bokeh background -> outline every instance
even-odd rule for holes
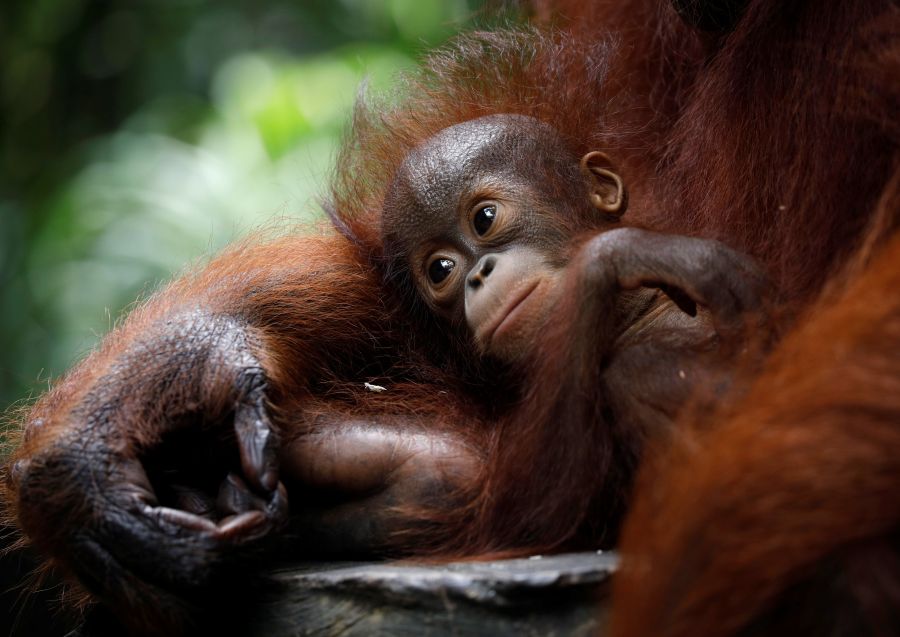
[[[476,0],[301,0],[274,2],[243,0],[4,0],[0,5],[0,389],[0,409],[40,391],[92,347],[136,297],[146,295],[186,265],[259,225],[305,219],[316,212],[315,200],[325,184],[333,153],[363,77],[376,90],[389,86],[395,72],[411,65],[420,53],[476,19],[481,3]]]
[[[331,161],[363,77],[376,92],[390,86],[393,75],[455,32],[480,20],[481,0],[1,0],[0,19],[0,413],[35,397],[96,344],[135,299],[148,295],[175,274],[257,226],[300,223],[317,214],[316,200],[325,187]],[[19,590],[9,588],[31,569],[29,557],[16,554],[0,560],[0,634],[33,635],[60,634],[64,627],[52,610],[57,588],[17,605]]]

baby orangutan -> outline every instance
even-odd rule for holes
[[[521,400],[493,432],[488,460],[469,513],[481,522],[461,521],[460,525],[489,531],[469,549],[519,545],[551,549],[577,538],[558,535],[561,528],[579,528],[595,543],[613,539],[626,492],[646,436],[666,429],[688,399],[699,390],[712,399],[729,387],[735,352],[743,346],[747,317],[760,318],[765,277],[752,260],[718,242],[617,226],[628,201],[622,179],[604,152],[588,152],[579,161],[553,127],[520,115],[493,115],[457,124],[438,133],[407,155],[386,196],[383,231],[392,277],[398,286],[415,288],[420,299],[449,329],[467,333],[478,352],[507,365],[521,386]],[[521,515],[525,502],[545,502],[532,515]],[[497,483],[517,486],[497,492]],[[498,391],[508,391],[498,378]]]

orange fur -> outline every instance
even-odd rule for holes
[[[874,262],[840,294],[830,295],[808,309],[803,324],[785,339],[747,395],[723,417],[723,423],[704,435],[678,437],[655,472],[649,473],[628,523],[622,548],[626,568],[616,582],[614,635],[732,635],[775,607],[779,596],[808,580],[830,575],[819,570],[831,560],[838,576],[847,578],[848,604],[864,606],[868,573],[861,577],[851,569],[855,549],[896,536],[900,515],[896,502],[900,478],[900,359],[897,348],[900,338],[900,237],[895,237]],[[828,602],[827,595],[813,588],[816,616],[809,625],[761,624],[760,634],[818,634],[842,620],[843,605]],[[894,596],[879,601],[878,613],[893,607],[893,623],[898,617],[900,570],[889,558],[876,566],[893,578]],[[869,626],[855,628],[857,634],[892,634],[888,617],[873,615]]]
[[[542,26],[463,35],[401,81],[404,97],[395,104],[361,102],[336,169],[329,211],[338,233],[246,242],[174,284],[138,309],[30,411],[28,432],[12,461],[47,462],[83,424],[73,415],[92,390],[111,375],[128,389],[112,420],[121,447],[134,455],[158,442],[173,409],[201,410],[211,418],[228,410],[226,369],[210,365],[201,379],[166,376],[172,367],[151,358],[132,365],[148,335],[166,336],[167,322],[200,310],[247,321],[255,355],[270,381],[269,402],[284,436],[297,435],[317,411],[420,415],[425,425],[454,432],[483,452],[489,469],[469,487],[480,493],[473,510],[433,512],[436,545],[424,545],[415,533],[398,537],[407,549],[456,553],[559,546],[611,537],[607,529],[589,528],[605,496],[623,499],[638,452],[629,446],[611,448],[592,426],[594,405],[586,405],[583,418],[549,429],[545,409],[553,401],[553,383],[526,391],[522,402],[536,413],[533,425],[512,430],[477,363],[458,356],[464,349],[422,316],[410,314],[399,291],[382,281],[381,212],[386,187],[409,150],[448,125],[490,113],[520,113],[550,122],[577,154],[600,148],[618,160],[629,184],[634,223],[669,232],[717,238],[765,263],[786,309],[799,310],[797,325],[741,399],[714,414],[687,414],[686,433],[643,476],[623,545],[627,569],[615,592],[615,632],[622,635],[727,635],[746,629],[784,628],[801,587],[828,580],[828,564],[851,576],[850,597],[866,597],[872,622],[891,604],[878,596],[891,587],[858,576],[873,554],[896,558],[900,396],[898,358],[898,211],[900,11],[890,0],[795,2],[752,0],[735,31],[722,37],[699,34],[684,26],[667,3],[559,0],[534,3]],[[12,516],[38,548],[66,566],[64,518],[18,501],[17,485],[7,475],[3,495]],[[562,330],[549,336],[540,370],[549,376],[570,363],[571,346]],[[404,391],[361,396],[357,383],[370,375],[390,377]],[[78,511],[77,493],[46,490],[47,510]],[[792,616],[823,603],[813,587]],[[601,487],[597,483],[603,468],[628,474]],[[492,493],[514,493],[493,511]],[[435,387],[447,392],[439,405],[431,397]],[[138,611],[148,603],[130,594]],[[562,312],[576,313],[578,299]]]

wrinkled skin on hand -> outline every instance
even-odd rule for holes
[[[136,590],[152,595],[160,606],[178,609],[193,591],[210,585],[234,563],[258,549],[266,536],[286,525],[288,514],[287,495],[278,475],[277,438],[265,406],[265,377],[249,347],[246,331],[236,322],[198,312],[175,318],[128,349],[64,415],[67,422],[54,440],[29,457],[19,459],[12,465],[11,480],[18,492],[19,520],[40,547],[46,541],[88,589],[119,607],[131,607]],[[47,421],[40,408],[25,430],[26,448],[46,435]],[[136,422],[154,423],[153,440],[139,440],[127,423],[137,414]],[[194,401],[182,401],[185,394],[198,396]]]

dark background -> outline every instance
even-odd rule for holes
[[[4,0],[0,5],[0,409],[0,443],[17,410],[45,390],[54,379],[91,349],[135,299],[149,294],[178,271],[253,228],[302,222],[318,215],[314,201],[326,182],[329,165],[361,79],[366,75],[374,91],[389,85],[397,70],[410,66],[421,52],[478,19],[479,0],[304,0],[273,2],[234,0]],[[48,581],[42,593],[23,597],[20,584],[32,567],[27,555],[15,553],[0,559],[0,635],[61,635],[66,621],[56,610],[61,589]]]

